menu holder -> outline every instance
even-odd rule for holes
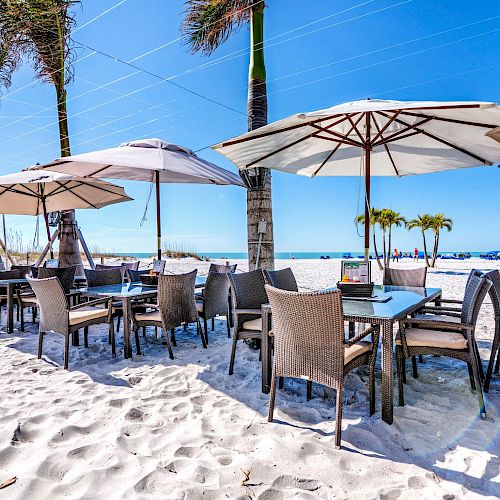
[[[372,297],[373,293],[374,283],[365,283],[343,282],[338,282],[337,287],[341,292],[343,297],[354,297],[363,298]]]
[[[341,263],[341,281],[345,281],[347,278],[347,282],[362,283],[367,284],[371,283],[371,261],[357,261],[351,260],[345,261],[344,259]]]

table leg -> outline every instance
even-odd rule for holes
[[[262,376],[262,392],[266,394],[270,392],[270,385],[272,373],[271,337],[269,336],[270,322],[270,315],[268,311],[264,309],[262,316],[262,325],[261,354]]]
[[[14,287],[11,283],[7,283],[7,331],[9,334],[13,333],[13,311],[14,299],[13,295],[14,291]]]
[[[393,323],[390,319],[382,322],[381,326],[382,332],[382,359],[381,363],[382,367],[382,380],[381,389],[382,411],[382,418],[387,424],[392,424],[393,420]]]
[[[124,358],[131,358],[132,356],[131,338],[130,317],[130,299],[124,296],[122,299],[123,323],[124,349]]]

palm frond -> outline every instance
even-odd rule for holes
[[[252,6],[263,2],[260,0],[187,0],[185,18],[180,30],[185,38],[185,42],[193,53],[201,52],[208,56],[223,43],[234,32],[250,20]]]

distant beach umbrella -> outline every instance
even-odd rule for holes
[[[154,182],[156,189],[157,221],[157,238],[158,258],[161,258],[160,183],[190,183],[201,184],[234,185],[245,187],[239,176],[199,157],[189,149],[154,138],[133,141],[122,144],[117,147],[61,158],[41,167],[56,171],[79,175],[86,178],[91,177]]]
[[[333,176],[352,176],[365,175],[365,258],[369,255],[370,176],[405,176],[457,169],[482,165],[491,165],[500,161],[500,145],[484,134],[500,126],[500,108],[497,104],[488,102],[456,102],[372,100],[368,99],[345,103],[317,111],[296,114],[224,142],[214,145],[213,149],[230,159],[241,169],[264,167],[310,177]]]
[[[124,188],[99,179],[89,179],[47,170],[27,169],[17,173],[0,176],[0,214],[6,214],[44,216],[49,244],[51,240],[48,217],[48,213],[73,209],[101,208],[113,204],[133,200],[126,193]]]

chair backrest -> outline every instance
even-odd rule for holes
[[[21,274],[21,277],[25,277],[25,276],[30,274],[31,272],[31,266],[29,265],[12,265],[11,268],[11,270],[19,270]]]
[[[234,307],[244,309],[260,309],[262,305],[268,303],[268,299],[265,288],[265,280],[263,272],[261,269],[244,273],[233,273],[229,274],[234,302]]]
[[[146,270],[140,270],[126,269],[126,274],[131,282],[136,283],[141,281],[140,276],[143,275],[148,274],[150,273]]]
[[[24,277],[21,273],[21,271],[16,269],[14,270],[0,270],[0,279],[6,279],[4,280],[11,279],[19,279]]]
[[[464,297],[462,305],[461,322],[465,324],[474,326],[475,327],[480,308],[484,299],[492,284],[492,283],[485,275],[481,275],[478,273],[471,274],[465,289]]]
[[[104,270],[113,269],[117,269],[121,268],[121,265],[110,265],[100,264],[96,264],[95,266],[95,270]]]
[[[120,267],[113,267],[115,268],[99,269],[94,270],[88,269],[84,269],[84,271],[88,287],[93,287],[116,284],[121,284],[123,279],[122,272]]]
[[[279,289],[297,292],[298,288],[296,280],[292,270],[289,268],[279,270],[275,271],[263,271],[266,279],[266,283],[274,287]]]
[[[39,268],[37,276],[38,279],[43,279],[55,277],[57,278],[62,286],[65,293],[69,293],[69,292],[74,286],[74,279],[76,267],[72,266],[71,267],[57,268],[45,268],[43,267]]]
[[[28,282],[35,294],[37,299],[40,311],[40,318],[39,323],[40,327],[40,331],[53,331],[62,334],[67,334],[69,326],[68,320],[67,299],[63,288],[57,276],[44,279],[38,279],[27,277]]]
[[[274,360],[276,371],[279,375],[301,378],[305,377],[331,387],[337,387],[343,378],[344,360],[344,325],[342,309],[341,292],[337,290],[318,292],[292,292],[265,285],[272,309],[274,342]]]
[[[207,277],[207,280],[203,291],[204,301],[204,313],[206,318],[210,318],[219,315],[228,315],[228,299],[230,284],[229,278],[227,273],[222,273],[210,272]]]
[[[198,320],[198,316],[195,299],[195,285],[197,270],[191,272],[186,274],[158,275],[158,303],[163,321],[167,329],[174,328],[184,323],[190,323]]]
[[[422,267],[410,269],[397,269],[386,267],[384,270],[383,283],[385,285],[415,287],[425,287],[426,283],[427,267]]]
[[[166,262],[167,261],[163,260],[154,259],[153,262],[153,270],[155,273],[164,274]]]
[[[484,276],[488,278],[492,285],[489,290],[489,295],[492,302],[495,317],[500,318],[500,270],[493,270],[485,273],[484,272]]]
[[[135,261],[131,262],[123,262],[121,263],[121,267],[125,270],[129,269],[134,270],[138,270],[140,262],[141,261]]]
[[[208,273],[234,273],[236,270],[237,264],[232,265],[226,264],[221,264],[211,263],[209,269]]]

